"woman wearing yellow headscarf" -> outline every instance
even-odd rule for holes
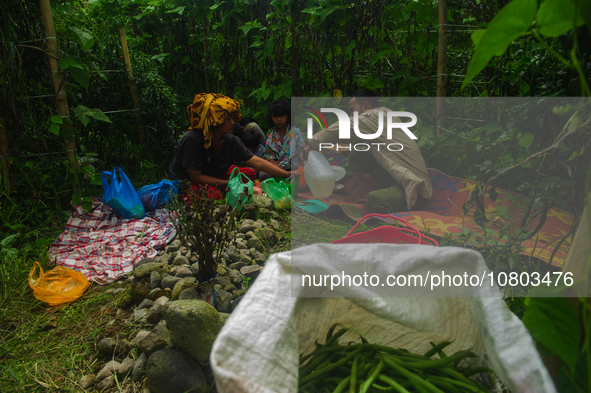
[[[244,162],[251,167],[281,177],[288,177],[292,174],[256,156],[242,144],[239,138],[233,135],[234,122],[241,120],[240,105],[237,101],[223,95],[200,93],[195,96],[193,104],[187,107],[190,123],[190,127],[177,146],[176,155],[169,168],[169,178],[174,179],[188,179],[195,185],[207,185],[213,187],[226,187],[234,162]],[[252,169],[239,167],[240,171],[253,180],[256,175]]]

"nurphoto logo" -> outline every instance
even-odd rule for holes
[[[356,137],[363,140],[374,140],[380,138],[384,130],[384,116],[386,119],[386,139],[391,141],[393,130],[399,128],[411,139],[415,140],[419,139],[408,129],[417,123],[417,118],[412,112],[403,112],[389,111],[384,115],[383,111],[378,111],[378,129],[373,133],[364,133],[359,130],[359,115],[358,111],[353,111],[353,131]],[[344,141],[351,140],[350,116],[343,110],[335,108],[321,108],[319,112],[311,107],[306,107],[315,113],[305,112],[314,117],[307,120],[307,136],[310,140],[313,136],[313,118],[317,120],[322,130],[322,125],[319,119],[320,116],[326,126],[326,121],[320,112],[325,113],[333,113],[337,115],[339,131],[339,139]],[[344,145],[337,143],[336,150],[359,151],[368,151],[373,145],[379,152],[380,146],[384,146],[390,151],[394,152],[403,150],[404,146],[400,143],[397,142],[393,143],[359,143]],[[319,143],[319,150],[330,148],[334,149],[335,145],[331,143]],[[403,117],[412,119],[410,122],[399,122],[398,120]]]

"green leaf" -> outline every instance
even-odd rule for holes
[[[164,60],[169,54],[170,53],[161,53],[157,55],[153,55],[151,58],[151,60],[157,60],[161,62],[161,64]]]
[[[92,211],[92,202],[85,201],[81,203],[82,210],[83,209],[88,212]]]
[[[347,56],[351,58],[352,56],[353,49],[356,47],[356,41],[353,40],[346,46],[344,51]]]
[[[70,31],[71,29],[77,36],[79,40],[79,42],[83,51],[86,52],[94,45],[95,41],[94,37],[89,33],[85,31],[83,31],[75,27],[70,27]]]
[[[527,150],[531,145],[534,139],[534,135],[532,133],[528,132],[524,134],[519,138],[518,139],[518,143],[519,145]]]
[[[68,128],[64,128],[63,126],[60,130],[60,136],[64,139],[68,141],[74,141],[73,135],[71,130]]]
[[[325,20],[328,16],[338,9],[343,8],[340,6],[332,6],[325,8],[319,13],[320,19],[321,21]]]
[[[103,121],[108,123],[112,123],[108,117],[103,113],[103,111],[97,108],[91,109],[86,107],[80,104],[79,106],[72,108],[72,110],[85,127],[86,127],[92,118],[96,120]]]
[[[556,37],[565,33],[573,29],[574,27],[575,13],[575,9],[573,0],[547,0],[541,3],[537,16],[537,25],[541,34],[548,37]],[[576,19],[576,26],[581,26],[584,22],[579,12],[577,12]]]
[[[252,47],[259,47],[263,45],[265,43],[262,40],[258,39],[254,41],[254,43],[249,46]]]
[[[221,2],[217,4],[215,4],[209,7],[210,10],[215,10],[224,3],[226,2],[224,1]]]
[[[69,73],[74,79],[77,82],[83,87],[88,90],[90,78],[91,73],[87,71],[87,70],[75,67],[71,67],[70,66]]]
[[[66,58],[60,58],[59,61],[59,65],[61,70],[65,70],[69,68],[70,65],[68,59]]]
[[[102,185],[102,175],[100,174],[95,174],[93,175],[92,176],[92,181],[94,185],[98,185],[98,186]]]
[[[6,247],[10,246],[20,235],[21,234],[17,233],[8,236],[1,240],[0,243],[1,246]]]
[[[53,117],[52,115],[51,122],[54,124],[63,124],[63,119],[61,115],[54,115]]]
[[[267,42],[269,43],[266,43],[263,50],[264,54],[264,58],[268,57],[271,53],[273,51],[274,45],[272,42]]]
[[[591,0],[579,0],[577,4],[578,4],[579,11],[590,33],[591,33]]]
[[[322,10],[322,7],[310,7],[306,8],[301,11],[302,13],[306,13],[317,16],[320,15],[320,11]]]
[[[58,124],[54,123],[49,127],[48,131],[56,135],[60,135],[60,130],[61,126]]]
[[[473,56],[472,56],[465,79],[462,85],[462,89],[485,67],[495,54],[498,55],[503,54],[511,43],[530,28],[535,16],[537,7],[537,0],[514,0],[502,9],[489,24],[488,28],[481,36]]]
[[[576,363],[579,350],[579,336],[580,330],[578,314],[566,298],[531,298],[530,303],[526,310],[523,318],[523,322],[533,337],[551,351],[558,356],[569,366],[570,370],[575,370]]]
[[[486,30],[486,29],[475,30],[471,35],[471,38],[473,43],[475,47],[477,47],[483,35],[485,34]]]
[[[267,100],[271,92],[271,90],[269,89],[267,89],[261,92],[261,97],[262,95],[263,100]]]
[[[172,10],[167,11],[166,13],[176,13],[182,16],[186,7],[184,6],[179,6]]]
[[[373,65],[379,61],[385,54],[389,52],[388,50],[384,50],[379,52],[373,56],[372,57],[370,60],[370,65]]]
[[[584,146],[578,151],[574,151],[571,155],[567,161],[567,162],[572,160],[577,157],[581,155],[585,152],[585,146]]]
[[[82,199],[80,194],[78,193],[73,193],[72,198],[72,205],[75,207],[79,205]]]

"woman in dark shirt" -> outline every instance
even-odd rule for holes
[[[191,125],[177,146],[176,155],[169,168],[169,178],[174,179],[188,179],[195,186],[205,185],[219,188],[227,186],[230,173],[234,169],[233,162],[242,161],[251,167],[281,177],[289,177],[292,173],[284,170],[256,156],[242,144],[239,138],[233,135],[234,123],[241,118],[239,102],[222,95],[201,93],[196,96],[192,105],[187,108]],[[253,180],[255,175],[254,170],[247,168],[238,169]]]

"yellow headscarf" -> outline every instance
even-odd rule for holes
[[[238,122],[241,118],[240,109],[240,104],[235,100],[220,94],[214,94],[200,93],[195,96],[193,104],[187,107],[190,121],[190,129],[202,129],[204,137],[204,145],[206,149],[210,147],[211,143],[211,128],[223,124],[228,116],[233,116],[234,120]]]

